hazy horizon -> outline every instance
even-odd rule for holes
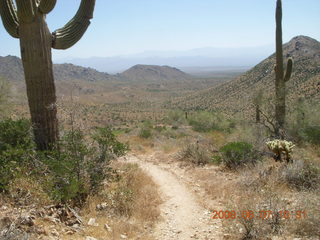
[[[53,60],[58,61],[62,59],[71,58],[108,57],[132,55],[154,51],[158,52],[175,51],[189,51],[193,49],[210,48],[242,48],[274,45],[275,25],[274,16],[276,1],[236,0],[226,0],[222,1],[202,0],[197,1],[189,0],[169,0],[155,1],[141,0],[133,1],[127,0],[117,1],[106,0],[97,1],[93,19],[85,35],[75,46],[66,50],[53,50]],[[308,0],[304,1],[294,0],[283,0],[283,41],[287,42],[293,37],[299,35],[305,35],[319,40],[320,0]],[[51,32],[67,23],[77,11],[80,0],[74,1],[57,1],[56,8],[46,17]],[[0,23],[0,55],[13,55],[20,56],[19,40],[11,38]]]

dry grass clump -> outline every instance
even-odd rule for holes
[[[157,190],[157,186],[149,176],[135,164],[126,164],[115,162],[111,165],[115,172],[114,177],[107,182],[105,190],[96,196],[89,197],[88,201],[81,214],[87,223],[90,218],[95,218],[98,226],[86,226],[84,231],[71,236],[66,235],[64,239],[70,239],[81,240],[88,236],[94,237],[98,239],[122,239],[121,235],[125,236],[130,239],[152,240],[150,231],[159,218],[160,214],[159,206],[161,203],[161,198]],[[98,210],[97,206],[103,203],[107,204],[105,208]]]
[[[160,194],[157,191],[157,186],[152,180],[150,176],[145,173],[135,164],[124,164],[119,167],[119,177],[114,182],[110,184],[106,194],[108,198],[108,203],[111,209],[115,214],[128,217],[133,217],[147,222],[151,221],[152,222],[157,220],[160,214],[158,206],[161,202]]]
[[[25,206],[34,205],[34,203],[37,207],[46,206],[52,204],[53,201],[51,200],[49,195],[44,190],[42,185],[37,181],[31,178],[32,177],[22,176],[24,177],[17,178],[12,181],[9,186],[9,196],[12,201],[15,205],[20,206],[18,205]]]
[[[180,161],[184,161],[195,165],[203,165],[207,164],[211,161],[212,157],[212,154],[208,148],[206,148],[202,145],[197,142],[193,144],[189,144],[181,150],[178,154],[178,158]]]
[[[301,162],[297,162],[290,164],[282,164],[266,161],[266,162],[258,164],[253,168],[244,169],[239,179],[232,192],[232,196],[229,196],[228,210],[235,210],[241,217],[234,219],[225,219],[223,222],[226,232],[236,239],[264,239],[271,238],[275,236],[285,236],[289,239],[296,237],[314,237],[319,236],[319,227],[320,222],[319,207],[320,198],[318,185],[314,185],[315,181],[319,176],[306,176],[305,171],[310,168],[309,163]],[[242,217],[240,213],[244,212],[252,211],[255,217],[251,218]],[[294,181],[290,182],[292,176],[297,176]],[[298,176],[301,172],[301,177]]]
[[[318,165],[310,161],[302,160],[297,160],[290,164],[284,165],[279,169],[279,181],[282,181],[288,184],[288,186],[296,188],[298,190],[306,190],[319,189],[320,187],[320,166],[316,166]]]

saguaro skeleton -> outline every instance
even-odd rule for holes
[[[28,100],[37,148],[40,150],[50,149],[58,139],[58,128],[55,87],[54,82],[51,48],[58,49],[66,49],[71,47],[82,37],[89,25],[92,18],[95,4],[95,0],[81,0],[79,8],[74,17],[63,27],[50,34],[45,18],[48,13],[52,11],[56,4],[56,0],[15,0],[15,4],[12,0],[0,0],[0,13],[4,27],[11,36],[20,39],[21,58],[23,63],[27,92]]]

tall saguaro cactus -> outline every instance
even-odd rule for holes
[[[278,137],[283,137],[280,130],[283,130],[285,122],[286,108],[286,102],[285,104],[286,96],[286,92],[285,83],[291,78],[292,68],[293,62],[291,58],[288,59],[286,73],[284,73],[283,59],[282,38],[282,4],[281,0],[277,0],[276,13],[276,64],[275,71],[276,75],[275,84],[276,98],[275,105],[275,113],[276,127],[275,132]]]
[[[12,0],[0,0],[0,13],[4,27],[11,36],[20,39],[21,56],[24,69],[28,100],[37,148],[40,150],[50,149],[58,139],[58,128],[55,87],[54,82],[51,48],[60,49],[66,49],[72,46],[82,37],[89,25],[92,17],[95,4],[95,0],[82,0],[78,10],[74,17],[63,27],[51,33],[45,21],[46,15],[55,8],[56,0],[15,0],[16,5]]]

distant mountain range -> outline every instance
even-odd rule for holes
[[[107,81],[129,82],[150,83],[157,83],[159,84],[169,82],[178,82],[192,79],[193,77],[176,68],[167,66],[145,65],[138,65],[134,66],[120,74],[112,75],[95,70],[95,69],[78,66],[71,64],[54,64],[54,73],[56,81],[63,81],[67,82],[73,80],[90,82]],[[23,81],[24,77],[23,69],[21,59],[14,56],[8,56],[6,57],[0,57],[0,77],[4,78],[10,81],[17,82]]]
[[[247,72],[234,80],[224,83],[212,88],[202,91],[174,100],[169,104],[171,107],[182,108],[186,110],[196,109],[217,110],[233,114],[238,113],[245,114],[250,113],[253,107],[252,102],[252,96],[261,90],[266,97],[273,97],[274,93],[274,87],[275,75],[274,71],[275,61],[275,53],[270,56]],[[294,61],[292,77],[287,83],[287,94],[288,102],[296,100],[299,98],[306,99],[320,99],[320,44],[317,40],[304,36],[298,36],[293,38],[290,42],[284,44],[284,60],[291,56]]]
[[[200,48],[187,51],[149,51],[137,54],[127,55],[123,56],[107,57],[76,58],[61,59],[55,62],[62,63],[67,62],[82,66],[95,68],[100,71],[112,73],[119,73],[137,64],[152,65],[167,65],[175,67],[191,73],[210,67],[210,69],[219,69],[227,67],[231,67],[235,68],[244,67],[248,68],[253,66],[262,60],[270,54],[274,48],[271,44],[266,46],[239,48]]]

